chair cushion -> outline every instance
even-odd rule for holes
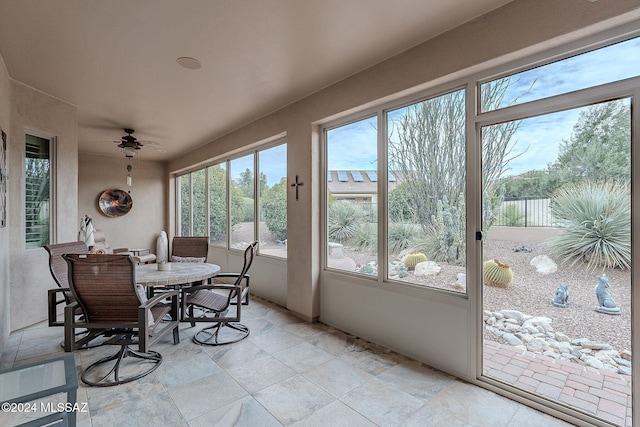
[[[187,303],[202,307],[218,312],[225,310],[227,307],[228,302],[228,298],[216,292],[209,290],[198,290],[188,295],[187,299]]]
[[[140,302],[142,304],[146,303],[148,299],[146,291],[146,287],[138,283],[135,286],[138,299]],[[148,322],[149,326],[152,326],[155,322],[154,314],[153,314],[152,310],[148,310],[148,313],[149,317]]]
[[[199,263],[204,263],[206,259],[205,257],[183,257],[172,255],[171,260],[171,262],[180,262]]]

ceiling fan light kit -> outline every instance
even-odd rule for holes
[[[118,147],[122,149],[123,154],[128,158],[131,158],[135,156],[137,150],[139,150],[143,146],[132,134],[136,131],[132,129],[125,128],[124,131],[128,135],[123,136],[119,142]]]

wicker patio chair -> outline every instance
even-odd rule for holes
[[[81,241],[47,245],[43,248],[49,253],[49,266],[51,274],[58,287],[57,289],[48,289],[48,326],[64,326],[63,322],[57,320],[57,306],[63,303],[67,305],[75,300],[69,288],[68,281],[68,269],[66,261],[61,256],[68,253],[79,254],[84,254],[88,253],[88,249],[85,243]]]
[[[209,238],[205,236],[175,236],[172,241],[172,251],[171,262],[206,262],[207,260],[209,247]]]
[[[253,260],[258,242],[252,243],[245,249],[243,267],[239,273],[219,273],[213,279],[211,284],[198,285],[183,289],[182,304],[182,320],[190,322],[193,327],[196,322],[212,322],[216,324],[204,328],[196,333],[193,338],[194,342],[204,345],[222,345],[237,342],[247,337],[250,332],[248,327],[239,323],[241,319],[241,306],[249,303],[249,276],[248,272]],[[229,315],[229,308],[235,304],[234,315]],[[234,279],[231,283],[221,283],[229,278]],[[197,308],[200,313],[197,317],[193,314]]]
[[[85,242],[79,241],[73,242],[46,245],[45,248],[49,254],[49,266],[52,276],[59,288],[48,289],[48,322],[49,326],[64,326],[64,321],[57,321],[58,307],[63,303],[67,306],[76,300],[69,288],[68,277],[68,267],[66,262],[63,257],[64,254],[85,254],[89,252]],[[65,351],[72,351],[76,349],[86,349],[101,345],[100,341],[96,344],[90,342],[104,334],[97,331],[82,330],[76,333],[72,341],[63,340],[60,345],[65,348]],[[76,307],[74,314],[78,317],[83,315],[80,307]],[[62,294],[62,299],[58,296]]]
[[[136,289],[135,274],[135,265],[130,256],[107,254],[68,254],[63,256],[69,266],[69,284],[76,301],[65,308],[65,342],[73,337],[75,328],[85,328],[91,331],[107,332],[113,336],[103,344],[120,346],[119,351],[113,355],[105,357],[93,363],[85,369],[81,376],[82,382],[95,386],[111,386],[135,380],[152,372],[162,363],[162,357],[158,352],[149,350],[151,346],[172,332],[174,345],[179,343],[178,316],[178,290],[166,292],[154,298],[147,300],[143,289]],[[80,306],[85,319],[76,321],[73,314],[76,306]],[[172,317],[169,321],[164,317],[168,314]],[[162,303],[169,297],[170,304]]]

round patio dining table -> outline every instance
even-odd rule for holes
[[[158,270],[159,264],[145,264],[136,266],[136,283],[138,283],[151,288],[160,287],[172,288],[181,287],[197,282],[204,281],[216,275],[220,270],[220,266],[215,264],[182,262],[184,263],[171,263],[170,270]]]

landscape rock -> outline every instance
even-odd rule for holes
[[[631,360],[631,352],[625,350],[618,352],[609,343],[595,342],[585,338],[572,339],[562,332],[555,332],[551,325],[552,321],[549,317],[539,316],[533,317],[516,310],[502,310],[496,311],[484,310],[483,315],[486,330],[495,336],[500,341],[517,348],[534,353],[541,354],[557,359],[567,360],[576,363],[625,375],[631,375],[632,371]]]
[[[433,261],[427,261],[423,262],[417,263],[414,269],[414,275],[418,277],[429,276],[435,275],[439,274],[442,268]]]
[[[537,272],[543,275],[554,273],[557,271],[557,265],[552,259],[545,255],[539,255],[530,260],[530,265],[536,267]]]

